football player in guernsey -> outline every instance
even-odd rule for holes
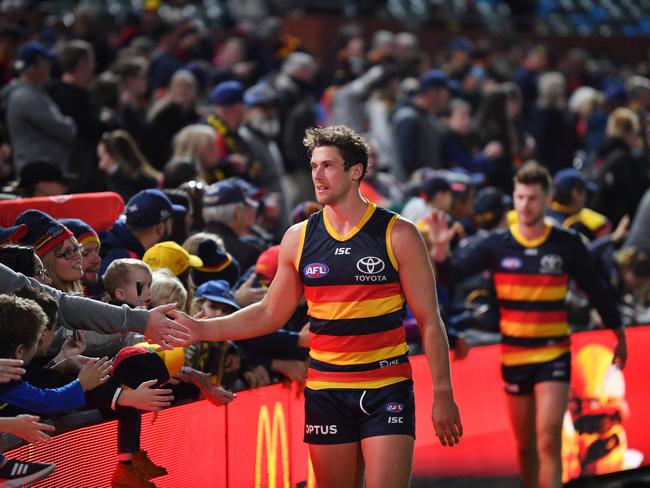
[[[544,217],[551,195],[551,180],[548,170],[532,161],[523,166],[516,174],[513,201],[517,216],[516,222],[508,228],[495,231],[461,253],[455,253],[448,268],[441,264],[441,272],[458,281],[487,269],[492,272],[499,308],[502,339],[502,370],[511,422],[515,435],[521,473],[526,487],[561,487],[561,440],[562,422],[567,406],[571,371],[570,332],[565,304],[570,279],[574,280],[587,295],[598,311],[605,326],[612,329],[616,343],[613,362],[622,370],[628,357],[625,334],[614,300],[609,295],[605,284],[594,271],[589,254],[578,233],[555,225]],[[437,235],[449,237],[443,219],[437,219]],[[447,245],[448,239],[441,239],[438,245]]]
[[[455,446],[462,435],[462,427],[451,384],[447,336],[438,311],[433,272],[423,240],[414,224],[365,200],[358,189],[367,167],[368,147],[360,136],[344,125],[307,130],[304,142],[311,156],[311,173],[317,199],[324,209],[289,229],[282,240],[277,273],[264,300],[227,317],[196,321],[181,313],[174,314],[180,322],[190,327],[195,341],[215,341],[239,339],[266,334],[285,324],[305,293],[310,321],[310,360],[305,391],[305,440],[308,444],[318,488],[359,488],[365,480],[367,488],[408,487],[411,474],[415,430],[413,387],[402,320],[407,301],[417,320],[432,376],[434,397],[432,417],[436,433],[442,445]]]

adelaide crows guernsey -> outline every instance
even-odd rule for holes
[[[580,288],[587,293],[592,303],[597,309],[607,327],[617,327],[621,326],[620,317],[604,283],[595,272],[588,252],[577,233],[547,223],[543,236],[534,240],[524,239],[515,223],[508,229],[503,229],[493,232],[473,246],[454,256],[452,267],[453,279],[460,279],[485,270],[492,271],[499,306],[502,341],[502,365],[513,366],[551,361],[570,351],[569,335],[571,331],[568,322],[565,301],[569,287],[569,279],[575,279]]]
[[[296,267],[302,279],[310,323],[310,359],[306,386],[312,389],[344,388],[353,389],[365,389],[378,388],[411,379],[411,370],[407,356],[408,350],[402,321],[405,314],[405,301],[398,274],[398,264],[393,254],[389,235],[398,215],[370,202],[359,223],[346,235],[338,234],[327,219],[326,210],[313,214],[303,225],[300,245],[296,258]]]

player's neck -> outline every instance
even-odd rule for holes
[[[518,228],[521,235],[527,240],[534,240],[539,238],[543,236],[546,230],[546,225],[543,217],[537,221],[533,223],[527,224],[520,222],[518,224]]]
[[[337,202],[326,206],[326,215],[329,222],[339,234],[345,235],[357,225],[363,216],[369,204],[369,202],[363,198],[358,190],[349,192],[344,198]]]

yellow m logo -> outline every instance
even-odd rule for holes
[[[255,488],[262,488],[262,472],[264,449],[266,446],[267,466],[267,484],[268,488],[276,488],[278,469],[278,440],[279,444],[283,472],[282,481],[282,488],[290,488],[289,461],[289,457],[287,433],[287,428],[283,409],[281,402],[276,402],[273,411],[272,422],[267,405],[262,405],[259,412],[256,445],[255,476]]]

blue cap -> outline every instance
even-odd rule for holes
[[[259,83],[245,91],[243,100],[246,106],[251,107],[261,105],[270,105],[275,104],[278,100],[278,94],[274,88],[267,83]]]
[[[183,216],[187,214],[187,209],[185,206],[172,204],[171,200],[160,189],[149,189],[138,192],[127,203],[125,213],[127,225],[138,228],[153,226],[165,220],[174,216]]]
[[[19,225],[4,228],[0,226],[0,244],[4,243],[8,241],[14,241],[19,239],[24,236],[27,232],[28,228],[24,223]]]
[[[257,207],[258,203],[247,195],[247,190],[233,178],[229,178],[213,184],[208,187],[203,197],[203,203],[204,207],[212,207],[243,202],[245,202],[252,206]]]
[[[420,91],[426,90],[430,88],[445,88],[450,90],[452,89],[452,85],[447,74],[443,70],[437,69],[431,69],[420,76],[419,80],[420,86]]]
[[[210,102],[215,105],[219,105],[223,106],[232,105],[243,102],[244,88],[242,84],[236,81],[225,81],[218,84],[212,91],[210,95]]]
[[[574,168],[566,168],[557,172],[554,177],[553,184],[556,189],[568,192],[572,190],[575,186],[580,185],[584,186],[588,191],[595,192],[598,187],[594,182],[588,180],[581,172]]]
[[[37,42],[28,42],[18,49],[14,63],[14,69],[21,71],[36,63],[42,59],[51,60],[56,58],[55,52],[46,48],[45,46]]]
[[[223,280],[212,280],[204,283],[195,291],[195,298],[204,298],[214,302],[223,303],[229,305],[237,310],[241,308],[235,301],[235,297],[227,281]]]

